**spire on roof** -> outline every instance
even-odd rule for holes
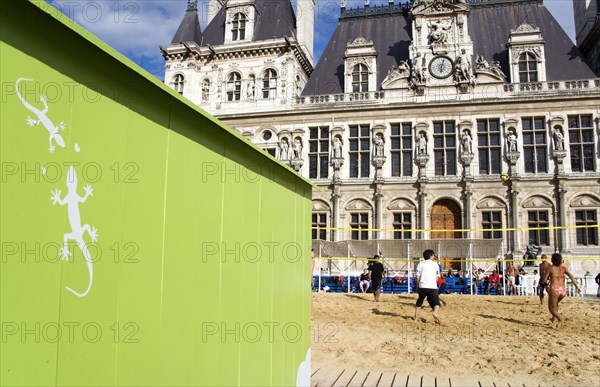
[[[198,0],[188,0],[186,12],[178,29],[171,43],[172,44],[176,44],[184,42],[194,42],[200,46],[202,42],[202,35],[198,18],[197,8]]]
[[[188,0],[187,5],[187,12],[192,11],[197,11],[197,8],[198,0]]]

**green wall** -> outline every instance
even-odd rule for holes
[[[1,5],[0,77],[2,87],[0,149],[2,176],[0,195],[2,260],[0,265],[1,385],[295,385],[309,374],[309,359],[298,372],[310,346],[310,233],[311,185],[252,145],[235,132],[197,108],[43,2],[3,1]],[[47,97],[46,125],[18,99],[17,89],[30,106],[43,111],[42,94]],[[71,165],[77,177],[76,191],[67,187]],[[69,259],[60,259],[66,234]],[[51,131],[53,136],[54,152],[49,151]],[[94,192],[85,195],[88,184]],[[91,239],[97,229],[97,242]]]

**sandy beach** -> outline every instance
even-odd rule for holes
[[[488,376],[503,380],[519,381],[526,384],[593,386],[600,386],[600,298],[566,298],[558,306],[564,322],[559,329],[551,329],[546,297],[542,307],[537,297],[448,295],[442,296],[448,305],[440,310],[442,325],[435,324],[426,301],[418,322],[413,321],[416,294],[383,294],[379,303],[374,303],[372,294],[313,293],[312,332],[312,370],[327,366],[335,369],[348,368],[386,372],[401,371],[407,374],[420,374],[459,376]]]

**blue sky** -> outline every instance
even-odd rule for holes
[[[163,79],[164,60],[160,54],[159,45],[167,46],[171,41],[180,23],[185,12],[187,0],[46,0],[70,18],[76,21],[98,37],[161,80]],[[315,61],[319,58],[336,26],[340,4],[340,0],[316,0],[317,13],[315,19]],[[545,5],[568,33],[572,40],[575,40],[572,0],[544,0]],[[199,15],[201,26],[204,30],[206,23],[206,0],[199,0]],[[347,7],[362,7],[364,0],[347,0]],[[388,0],[371,0],[371,4],[387,4]],[[297,0],[291,0],[294,5]]]

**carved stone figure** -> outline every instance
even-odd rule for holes
[[[469,130],[464,130],[461,136],[461,140],[462,148],[463,153],[472,153],[472,138],[471,138]]]
[[[283,138],[280,143],[280,155],[279,159],[283,161],[285,161],[289,160],[289,146],[287,138]]]
[[[339,137],[335,136],[332,143],[333,149],[333,158],[341,158],[342,156],[342,143]]]
[[[426,58],[424,55],[422,58],[420,53],[417,53],[412,62],[412,75],[411,80],[413,84],[424,84],[426,81],[425,75],[426,63]]]
[[[418,155],[426,155],[427,153],[427,140],[424,132],[420,132],[417,140],[418,148]]]
[[[256,85],[255,78],[254,76],[250,76],[250,79],[248,85],[247,91],[247,95],[248,99],[255,99],[256,97]]]
[[[452,25],[452,20],[447,20],[443,21],[439,19],[433,22],[428,22],[428,24],[430,31],[428,38],[429,40],[429,44],[443,44],[447,43],[449,31]]]
[[[564,136],[560,128],[556,127],[553,134],[555,149],[556,150],[563,151],[564,149]]]
[[[492,73],[502,78],[506,78],[502,70],[501,71],[500,63],[497,61],[488,62],[482,55],[478,55],[476,61],[476,69],[478,70],[487,71]]]
[[[207,102],[209,98],[210,84],[208,80],[204,80],[202,84],[202,100],[203,102]]]
[[[388,75],[386,77],[383,81],[382,84],[396,80],[396,79],[408,77],[410,74],[410,67],[407,61],[403,61],[398,62],[400,63],[396,66],[395,66],[388,71]]]
[[[297,160],[301,159],[302,149],[302,145],[299,138],[297,138],[294,140],[293,147],[293,157],[296,161]]]
[[[374,156],[377,157],[383,157],[384,155],[384,142],[381,136],[382,135],[377,135],[374,140],[375,145],[375,149]]]
[[[514,131],[510,131],[507,136],[508,146],[508,151],[511,152],[517,152],[517,137]]]
[[[472,70],[471,61],[469,57],[466,53],[466,49],[462,49],[461,52],[456,61],[456,71],[455,75],[458,82],[463,83],[474,83],[474,80]]]

